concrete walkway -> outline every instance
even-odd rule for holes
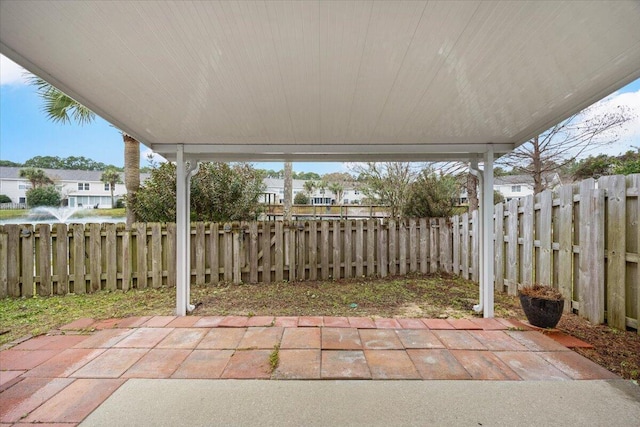
[[[544,408],[544,414],[560,414],[562,420],[578,420],[575,410],[585,415],[595,410],[606,421],[617,415],[618,425],[627,425],[624,414],[640,414],[639,388],[576,353],[566,346],[584,346],[583,342],[561,334],[546,336],[512,319],[386,319],[323,317],[189,317],[160,316],[99,321],[84,318],[62,328],[60,333],[28,339],[0,352],[0,423],[56,423],[98,425],[232,425],[341,425],[454,424],[507,422],[513,426],[513,416],[530,414],[533,409]],[[522,419],[522,424],[539,424],[548,418]],[[298,381],[253,381],[257,379],[292,380]],[[570,381],[582,379],[607,381]]]

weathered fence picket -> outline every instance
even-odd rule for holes
[[[640,232],[639,228],[640,204],[638,197],[640,185],[640,175],[602,177],[598,180],[589,179],[521,199],[513,199],[505,204],[498,204],[494,211],[495,263],[495,288],[499,290],[507,289],[509,293],[516,294],[518,287],[535,283],[549,285],[559,289],[566,299],[565,312],[574,310],[594,323],[602,323],[606,319],[611,326],[621,329],[628,327],[638,329],[638,319],[640,312],[640,269],[639,264]],[[475,235],[478,226],[464,214],[452,218],[453,248],[452,252],[454,272],[460,272],[463,277],[467,277],[466,253],[473,252],[474,240],[469,243],[468,234]],[[477,279],[472,265],[470,276],[473,280]],[[458,255],[461,263],[456,268]]]

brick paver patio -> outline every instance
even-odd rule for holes
[[[350,317],[247,317],[237,316],[187,317],[158,316],[96,321],[82,318],[54,333],[9,344],[0,353],[0,423],[66,423],[72,425],[78,424],[130,378],[257,379],[290,380],[310,379],[415,380],[558,380],[613,379],[617,376],[576,353],[566,346],[577,347],[589,344],[560,333],[542,334],[515,320],[497,319],[377,319]],[[272,370],[269,357],[278,350],[278,366]]]

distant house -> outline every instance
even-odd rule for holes
[[[529,175],[507,175],[503,176],[494,176],[494,190],[500,192],[504,197],[507,202],[515,198],[522,198],[534,194],[534,179]],[[552,189],[561,184],[560,176],[556,173],[548,174],[543,177],[543,182],[546,188]],[[468,204],[468,197],[466,189],[463,189],[460,196],[460,204]]]
[[[340,204],[344,205],[351,204],[360,204],[364,197],[357,187],[354,183],[343,183],[344,190],[341,200],[336,200],[336,195],[330,190],[328,186],[323,189],[317,187],[310,195],[310,204],[317,205],[325,205]],[[282,204],[284,201],[284,179],[266,178],[264,182],[266,188],[261,202],[269,204]],[[298,180],[294,179],[292,183],[293,197],[300,192],[307,194],[304,186],[305,180]]]
[[[506,201],[510,201],[512,199],[525,197],[534,194],[534,181],[532,176],[528,175],[507,175],[503,176],[498,176],[494,178],[494,190],[498,191],[504,196]],[[543,184],[545,188],[552,189],[561,184],[560,178],[557,172],[543,176]]]
[[[111,208],[111,199],[110,184],[100,181],[103,171],[43,169],[47,176],[54,181],[54,184],[62,196],[64,203],[71,207],[84,207]],[[23,167],[0,167],[0,193],[9,197],[13,203],[26,204],[26,191],[32,186],[28,180],[19,176],[19,172]],[[125,184],[115,184],[114,195],[115,200],[123,198],[126,194]],[[141,181],[147,178],[149,174],[141,174]],[[121,172],[121,181],[124,182],[124,174]]]

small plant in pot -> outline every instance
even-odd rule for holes
[[[564,306],[564,299],[561,293],[556,289],[549,286],[536,284],[536,285],[521,288],[519,292],[519,296],[522,308],[528,320],[531,325],[543,328],[554,328],[560,320]]]

